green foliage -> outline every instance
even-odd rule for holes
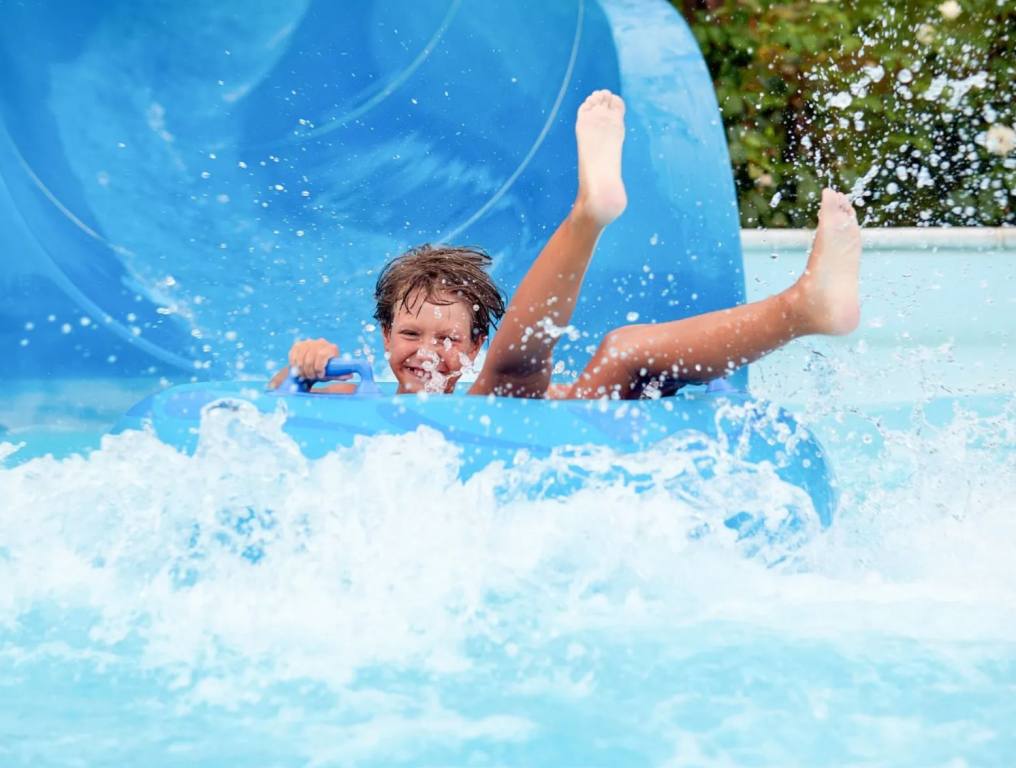
[[[1006,150],[1016,123],[1013,89],[1016,60],[1016,3],[1011,0],[912,0],[901,4],[861,0],[850,2],[722,0],[700,3],[674,1],[692,26],[713,77],[729,143],[744,227],[813,226],[819,190],[827,184],[851,193],[857,205],[864,206],[863,221],[868,226],[999,225],[1016,223],[1016,148]]]

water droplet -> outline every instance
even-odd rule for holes
[[[827,102],[829,106],[840,109],[844,109],[850,106],[852,102],[852,97],[850,93],[845,91],[842,91],[827,99]]]

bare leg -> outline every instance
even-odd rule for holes
[[[570,322],[585,273],[597,241],[604,228],[623,212],[627,201],[621,175],[621,152],[624,135],[624,105],[622,100],[608,91],[598,91],[590,95],[579,109],[576,122],[579,174],[579,191],[572,210],[547,243],[517,289],[491,345],[483,368],[470,392],[474,394],[495,394],[529,397],[543,397],[550,382],[553,349],[560,334],[553,332]]]
[[[858,283],[860,251],[860,230],[853,210],[845,196],[825,189],[819,215],[819,226],[805,272],[793,286],[777,295],[752,303],[673,322],[622,327],[608,334],[575,384],[565,392],[555,392],[550,395],[577,398],[619,397],[623,399],[639,397],[649,382],[663,384],[705,382],[725,375],[740,366],[756,360],[792,340],[810,334],[842,335],[851,332],[859,322]]]

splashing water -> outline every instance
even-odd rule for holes
[[[943,426],[918,414],[898,431],[865,419],[839,426],[875,436],[838,445],[845,506],[835,527],[769,551],[754,552],[716,517],[731,497],[777,519],[802,505],[801,493],[762,469],[707,462],[715,447],[686,436],[635,458],[573,448],[541,460],[521,455],[461,480],[459,450],[434,431],[367,438],[317,461],[307,460],[282,429],[282,414],[209,410],[193,458],[139,432],[109,437],[89,457],[43,458],[0,469],[0,584],[0,676],[19,693],[0,705],[0,731],[21,734],[16,746],[0,746],[5,764],[65,764],[70,744],[80,760],[174,765],[249,760],[298,765],[526,762],[701,764],[723,755],[742,765],[762,750],[776,763],[869,760],[918,765],[961,758],[974,765],[1013,747],[1011,686],[1016,682],[1016,583],[1007,544],[1016,534],[1010,501],[1016,494],[1016,401],[987,416],[960,410]],[[35,707],[46,714],[33,726],[22,715]]]
[[[1015,142],[999,141],[1016,127],[1011,91],[1014,72],[1008,52],[1012,44],[1006,27],[1012,11],[986,3],[970,18],[963,17],[958,3],[947,3],[950,12],[932,8],[929,12],[889,7],[871,25],[859,31],[860,45],[854,53],[817,65],[805,76],[819,87],[808,106],[810,117],[802,122],[797,141],[801,169],[813,170],[826,183],[849,191],[854,206],[864,207],[863,225],[948,225],[975,226],[1012,221],[1011,197],[1016,169]],[[975,46],[963,40],[972,33],[962,25],[974,25],[990,45]],[[842,167],[857,168],[860,175],[841,172]],[[882,128],[872,132],[870,120]]]

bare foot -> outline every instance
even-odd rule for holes
[[[861,235],[855,212],[847,197],[830,189],[824,189],[822,195],[818,227],[805,272],[793,287],[795,308],[803,312],[802,321],[808,333],[843,335],[852,332],[858,325],[860,316],[858,292],[859,266],[861,251]]]
[[[622,99],[607,90],[599,90],[591,94],[579,108],[576,121],[576,133],[578,149],[579,184],[576,211],[603,228],[618,217],[626,207],[627,199],[621,173],[621,157],[625,131],[624,124],[625,105]]]

